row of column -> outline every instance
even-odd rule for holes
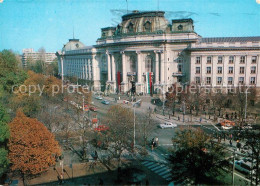
[[[164,55],[163,51],[154,51],[155,53],[155,83],[164,82],[165,80],[165,68]],[[116,67],[115,63],[114,56],[111,52],[110,54],[108,51],[106,53],[108,69],[108,82],[116,82]],[[137,57],[137,83],[142,83],[142,58],[141,53],[140,51],[136,51]],[[127,79],[126,60],[126,56],[124,51],[119,52],[122,56],[122,82],[123,84],[127,83]],[[161,76],[158,75],[161,74]]]

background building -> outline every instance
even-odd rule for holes
[[[74,76],[89,81],[97,88],[109,88],[123,92],[128,92],[134,85],[136,92],[151,93],[157,93],[160,91],[167,91],[170,86],[174,83],[186,84],[195,83],[205,86],[217,87],[222,86],[235,86],[239,84],[253,85],[260,86],[260,68],[259,64],[260,48],[260,37],[239,37],[217,38],[203,38],[194,31],[193,19],[181,19],[169,21],[165,19],[163,11],[151,11],[141,12],[135,11],[122,17],[122,22],[115,27],[107,27],[101,29],[101,37],[97,39],[96,45],[89,47],[84,46],[78,39],[72,39],[63,47],[62,51],[57,52],[59,63],[59,73],[65,76]]]
[[[36,52],[35,52],[33,48],[29,48],[27,49],[23,49],[22,59],[22,63],[23,67],[26,67],[28,62],[28,61],[35,62],[38,60],[41,60],[48,64],[50,64],[57,56],[54,54],[56,53],[46,52],[44,50]]]

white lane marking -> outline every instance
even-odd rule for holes
[[[163,178],[166,179],[172,176],[172,173],[171,173],[164,175]]]
[[[149,169],[153,168],[157,166],[158,166],[158,164],[154,164],[146,167],[150,168]]]
[[[159,173],[159,175],[163,177],[163,175],[169,174],[170,172],[170,170],[166,170],[163,172]]]
[[[142,165],[145,165],[146,167],[153,164],[155,162],[149,162]]]
[[[164,166],[160,165],[158,166],[151,169],[153,171],[154,171],[163,167]]]
[[[156,174],[157,172],[157,174],[163,171],[167,170],[167,168],[165,167],[162,168],[155,171]]]

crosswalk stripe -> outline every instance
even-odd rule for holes
[[[143,164],[150,162],[148,161],[143,161],[142,164],[145,165]]]
[[[154,164],[146,167],[148,167],[150,169],[154,167],[158,166],[158,164]]]
[[[168,169],[165,167],[162,168],[154,172],[158,174],[159,174],[159,173],[164,171]]]
[[[170,173],[165,175],[162,177],[166,179],[172,176],[172,173]]]
[[[148,166],[153,164],[155,162],[149,162],[142,165]]]
[[[170,171],[169,170],[165,170],[165,171],[158,174],[161,176],[162,176],[169,173]]]
[[[169,181],[173,179],[172,178],[170,177],[165,180]]]
[[[154,171],[158,169],[164,167],[161,165],[158,166],[153,168],[150,170]]]

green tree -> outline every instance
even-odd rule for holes
[[[192,180],[196,184],[202,183],[207,180],[214,178],[222,174],[228,166],[228,162],[225,158],[225,153],[223,147],[217,144],[215,146],[211,142],[211,138],[201,130],[193,128],[189,128],[187,129],[181,129],[176,132],[175,136],[172,140],[174,147],[169,158],[171,164],[173,175],[172,179],[181,182],[188,179]]]
[[[0,105],[0,178],[7,169],[9,164],[8,158],[8,152],[6,148],[7,141],[9,137],[9,129],[7,124],[9,121],[9,116],[6,111],[2,105]]]
[[[19,61],[18,61],[16,56],[12,51],[8,50],[4,50],[0,52],[0,83],[5,91],[10,92],[11,94],[13,85],[18,85],[20,84],[26,79],[27,75],[23,70],[19,68]]]

